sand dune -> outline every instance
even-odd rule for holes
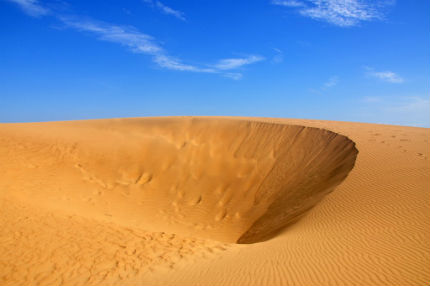
[[[429,129],[356,123],[277,119],[172,117],[168,118],[121,119],[0,125],[0,203],[4,214],[0,218],[0,283],[7,285],[134,285],[138,284],[211,285],[391,285],[395,284],[422,285],[430,280],[430,242],[428,230],[430,226],[428,146]]]

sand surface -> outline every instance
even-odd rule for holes
[[[0,285],[427,285],[430,281],[430,176],[429,153],[430,129],[424,128],[328,121],[258,118],[169,117],[12,124],[0,124]]]

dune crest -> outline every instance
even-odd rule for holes
[[[3,181],[15,181],[20,190],[13,192],[13,196],[53,209],[61,209],[79,215],[117,223],[124,226],[141,228],[151,231],[168,231],[183,235],[191,235],[228,242],[251,243],[263,241],[272,237],[281,229],[298,219],[343,181],[353,167],[358,152],[354,143],[346,137],[326,130],[309,127],[234,119],[186,118],[154,118],[150,119],[123,119],[3,125],[0,130],[2,138],[0,149],[9,151],[5,158],[9,163],[9,171],[0,175]]]

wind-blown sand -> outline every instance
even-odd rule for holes
[[[306,120],[251,118],[170,117],[13,124],[0,124],[0,276],[0,285],[387,285],[424,285],[430,281],[430,202],[429,129],[386,125]]]

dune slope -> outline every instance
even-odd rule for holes
[[[134,285],[138,284],[205,285],[334,285],[340,284],[365,285],[369,283],[381,285],[405,284],[419,285],[429,279],[429,204],[428,129],[335,122],[295,120],[238,118],[185,118],[166,118],[122,119],[20,124],[0,124],[0,202],[3,212],[0,222],[0,282],[7,285],[49,284],[54,285]]]
[[[109,220],[128,226],[160,231],[169,230],[179,234],[194,235],[230,242],[248,243],[261,241],[298,218],[320,200],[345,178],[353,166],[357,152],[352,141],[343,136],[324,130],[281,124],[254,122],[244,120],[183,118],[179,119],[148,119],[108,120],[80,122],[45,123],[9,125],[2,129],[3,149],[11,154],[2,156],[8,168],[1,181],[12,181],[19,186],[29,183],[38,185],[37,191],[33,188],[29,188],[18,195],[41,203],[46,207],[69,210],[75,214],[102,217],[109,213]]]

